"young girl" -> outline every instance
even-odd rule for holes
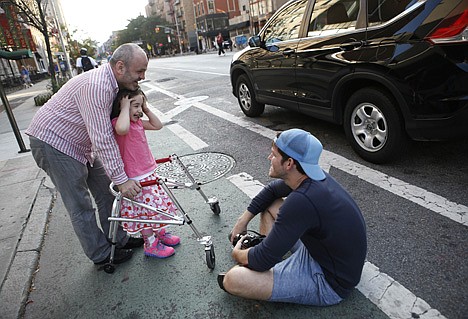
[[[123,161],[126,174],[131,179],[141,181],[154,180],[158,178],[155,172],[156,162],[149,148],[144,130],[159,130],[163,126],[158,117],[147,107],[146,97],[140,88],[135,91],[120,90],[114,102],[111,119],[116,140],[118,144]],[[140,222],[123,222],[123,228],[130,234],[136,234],[141,231],[144,241],[144,255],[163,259],[172,256],[175,252],[173,248],[167,246],[174,246],[180,244],[180,238],[167,232],[163,224],[147,224]],[[135,201],[141,202],[164,211],[175,216],[176,209],[166,192],[157,184],[152,186],[143,187],[140,192],[134,197]],[[121,216],[127,218],[159,220],[164,220],[164,216],[152,211],[132,204],[127,201],[122,201],[121,210]],[[147,116],[148,120],[142,120],[143,114]]]

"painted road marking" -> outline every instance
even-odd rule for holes
[[[327,170],[332,166],[401,197],[411,201],[425,208],[449,218],[454,221],[463,225],[468,226],[468,207],[448,200],[441,196],[375,170],[347,159],[337,154],[324,150],[320,159],[320,164],[322,168]],[[277,132],[270,129],[254,123],[244,118],[239,117],[210,106],[200,102],[193,102],[197,100],[192,98],[189,104],[216,116],[270,139],[275,137]],[[161,88],[150,83],[141,83],[152,90],[158,91],[179,101],[185,100],[184,96],[169,91]],[[170,113],[172,117],[187,109],[180,105]]]
[[[208,146],[208,144],[178,124],[174,123],[169,125],[165,125],[165,128],[169,129],[173,133],[181,139],[191,147],[195,152]],[[172,119],[168,115],[161,112],[149,103],[147,103],[148,106],[155,115],[164,123],[168,123]]]
[[[181,69],[169,67],[163,67],[159,65],[156,67],[159,69],[164,69],[174,71],[179,71],[188,72],[199,73],[215,75],[224,76],[230,76],[230,74],[229,73],[225,73],[211,72],[195,70],[185,69]]]
[[[360,282],[357,287],[360,292],[373,303],[390,318],[395,319],[407,319],[411,318],[432,319],[441,319],[446,318],[437,310],[430,307],[430,305],[407,289],[394,279],[384,273],[380,272],[378,267],[367,261],[364,266]],[[252,198],[261,191],[264,185],[253,177],[246,173],[240,173],[226,178],[249,197]]]
[[[320,164],[323,169],[328,169],[332,166],[388,191],[394,194],[411,201],[421,206],[451,219],[463,225],[468,226],[468,207],[448,200],[441,196],[375,170],[347,159],[337,154],[324,150],[320,160]],[[200,102],[190,103],[190,104],[211,114],[226,120],[270,139],[274,138],[277,132],[239,117],[210,106]],[[185,99],[183,95],[180,95],[158,87],[150,83],[141,83],[151,89],[158,91],[179,101]],[[186,110],[179,107],[179,111]]]
[[[440,214],[468,227],[468,207],[463,205],[452,202],[443,197],[403,181],[347,159],[337,154],[324,150],[320,159],[320,164],[322,168],[327,170],[332,166],[352,175],[401,197],[411,201],[423,207]],[[244,119],[202,103],[198,102],[194,106],[205,111],[270,139],[275,137],[277,132]]]

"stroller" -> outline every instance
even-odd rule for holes
[[[185,165],[181,159],[186,159],[186,163],[191,160],[196,162],[203,158],[208,153],[200,153],[180,157],[175,154],[156,160],[156,164],[164,164],[157,167],[158,176],[161,172],[174,173],[179,180],[162,177],[152,180],[139,183],[143,187],[159,184],[164,190],[177,208],[177,215],[173,216],[162,210],[133,200],[125,197],[119,192],[114,189],[114,184],[110,183],[110,191],[115,197],[112,209],[111,217],[107,218],[110,222],[109,237],[111,240],[111,253],[109,262],[105,264],[103,268],[106,273],[113,273],[115,270],[115,265],[113,264],[116,245],[117,230],[120,222],[142,222],[148,224],[181,225],[188,224],[191,228],[200,244],[204,245],[204,249],[207,267],[214,270],[215,264],[215,256],[214,247],[210,236],[202,236],[180,204],[170,189],[181,189],[186,188],[198,191],[215,215],[219,215],[221,211],[217,197],[208,198],[201,189],[202,182],[197,182],[188,168],[188,166],[194,168],[189,164]],[[120,214],[122,202],[126,202],[132,205],[138,206],[157,213],[165,219],[162,220],[155,220],[128,218],[122,217]],[[233,166],[233,161],[223,167],[223,172],[210,180],[212,181],[226,174]],[[180,175],[184,175],[188,181],[180,181]]]

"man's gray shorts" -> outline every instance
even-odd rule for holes
[[[293,252],[290,257],[277,264],[273,268],[273,273],[274,279],[272,295],[269,301],[276,302],[287,302],[294,303],[317,306],[327,306],[337,304],[343,300],[330,286],[326,280],[320,265],[312,258],[306,248],[299,240],[292,250]]]

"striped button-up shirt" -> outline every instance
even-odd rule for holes
[[[110,116],[112,105],[118,91],[118,85],[110,65],[106,64],[100,68],[84,73],[69,80],[36,114],[25,134],[33,136],[84,164],[91,163],[94,152],[102,161],[107,173],[113,182],[118,185],[128,180],[116,141],[114,137]]]

